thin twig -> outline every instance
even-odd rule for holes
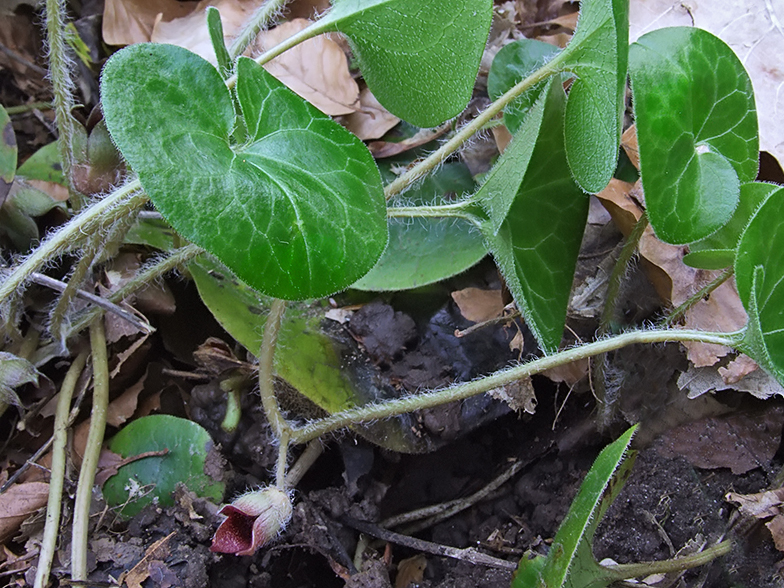
[[[431,542],[392,532],[374,524],[344,516],[339,519],[344,524],[361,532],[368,534],[384,541],[408,547],[414,550],[455,559],[489,567],[511,570],[517,569],[518,564],[514,562],[500,559],[483,553],[473,548],[460,549]]]
[[[71,576],[73,580],[82,581],[87,579],[87,545],[89,526],[89,517],[93,486],[99,457],[105,431],[109,391],[109,372],[105,333],[103,320],[97,318],[90,326],[90,336],[93,370],[93,404],[87,440],[82,461],[75,499],[72,529],[71,568]]]
[[[286,476],[285,486],[288,488],[295,488],[304,475],[324,451],[323,442],[319,439],[314,439],[307,444],[304,451],[302,452],[297,460],[289,470]]]
[[[155,329],[148,323],[141,321],[131,313],[106,299],[77,288],[75,296],[90,302],[103,309],[116,315],[125,320],[140,330],[148,334],[155,332]],[[37,272],[33,272],[30,276],[31,280],[40,285],[62,292],[69,286],[63,282]]]

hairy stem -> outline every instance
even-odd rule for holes
[[[474,215],[467,211],[467,206],[473,203],[467,199],[466,201],[442,205],[429,206],[397,207],[388,207],[387,212],[387,218],[402,218],[406,217],[421,218],[425,217],[438,218],[452,217],[457,218],[462,218],[477,226],[480,226],[480,220]]]
[[[691,555],[660,561],[645,562],[629,564],[620,564],[612,566],[601,566],[604,575],[610,576],[613,581],[648,576],[654,574],[664,574],[681,571],[704,565],[721,556],[725,555],[731,551],[732,544],[731,540],[725,540],[700,552]]]
[[[58,141],[58,148],[63,174],[68,184],[74,209],[79,210],[83,206],[81,195],[74,190],[71,175],[74,158],[74,139],[76,132],[75,121],[71,114],[74,104],[73,96],[74,86],[71,76],[72,63],[67,53],[67,44],[65,40],[66,30],[66,0],[46,0],[46,29],[49,52],[49,72],[53,90],[55,119],[59,134]]]
[[[53,108],[53,104],[50,102],[33,102],[16,106],[6,107],[6,111],[9,115],[22,114],[34,110],[50,110]]]
[[[673,325],[679,321],[688,310],[695,304],[709,295],[728,279],[734,275],[734,268],[730,267],[724,270],[720,275],[699,290],[680,305],[667,317],[662,326],[668,327]]]
[[[233,64],[236,60],[255,39],[259,32],[267,26],[290,0],[267,0],[256,12],[247,23],[241,32],[234,40],[229,50],[229,54]]]
[[[400,193],[417,180],[429,173],[444,161],[487,124],[511,102],[521,94],[540,82],[558,72],[564,53],[561,53],[541,68],[517,84],[500,97],[435,152],[385,187],[385,195],[388,199]]]
[[[386,418],[467,398],[511,383],[522,378],[575,361],[638,343],[642,344],[684,341],[698,341],[728,346],[735,346],[741,340],[741,333],[715,333],[693,330],[670,329],[666,330],[633,331],[579,346],[492,374],[484,378],[443,389],[386,401],[382,403],[367,405],[346,410],[293,429],[292,442],[304,443],[323,435],[354,424]]]
[[[61,386],[57,403],[54,426],[48,502],[46,513],[46,520],[36,572],[34,588],[43,588],[47,585],[59,533],[62,495],[65,475],[67,431],[72,396],[80,375],[85,365],[88,354],[86,351],[78,355],[70,366]]]
[[[72,580],[79,581],[87,581],[87,544],[89,528],[89,519],[93,485],[106,425],[106,416],[109,394],[109,374],[106,341],[103,319],[99,317],[90,324],[90,337],[93,372],[93,404],[85,449],[80,471],[75,500],[72,530],[72,548],[71,552]]]
[[[282,431],[279,439],[278,456],[276,464],[276,474],[275,483],[276,487],[282,491],[286,490],[287,475],[286,477],[287,467],[288,451],[290,444],[290,427]]]
[[[274,357],[278,336],[285,311],[285,301],[278,299],[273,299],[264,329],[259,356],[259,366],[258,370],[260,394],[264,411],[276,437],[282,439],[284,433],[291,434],[291,428],[281,413],[274,391]]]
[[[43,241],[22,263],[15,267],[0,285],[0,305],[5,305],[10,297],[21,287],[33,272],[37,272],[47,263],[59,256],[72,250],[80,241],[81,235],[90,235],[104,225],[109,225],[128,211],[141,206],[147,201],[147,196],[141,192],[139,180],[134,180],[113,192],[96,204],[87,208]]]

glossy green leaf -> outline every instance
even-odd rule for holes
[[[542,107],[541,122],[542,133],[530,132],[528,127],[537,123],[536,106],[508,149],[512,149],[515,142],[520,141],[522,155],[503,157],[475,197],[488,211],[490,219],[483,227],[482,231],[511,292],[529,327],[546,353],[555,351],[561,342],[572,281],[588,211],[589,200],[572,178],[566,158],[563,131],[564,93],[560,83],[551,83]],[[525,154],[530,136],[536,137],[531,154]],[[511,201],[504,219],[503,209]]]
[[[741,348],[780,381],[784,383],[784,307],[784,257],[781,253],[784,249],[784,187],[770,194],[751,219],[740,240],[735,265],[735,273],[738,292],[749,316],[749,321]]]
[[[677,244],[694,242],[715,232],[729,221],[738,203],[740,184],[754,180],[758,164],[757,120],[752,85],[739,59],[723,41],[701,29],[681,27],[656,30],[641,37],[630,49],[630,65],[642,179],[650,221],[658,237],[667,242]]]
[[[545,64],[561,51],[557,47],[548,43],[532,39],[522,39],[506,45],[498,52],[493,60],[488,76],[487,83],[488,93],[491,100],[496,100],[513,87]],[[522,124],[526,116],[545,90],[547,82],[541,82],[515,99],[504,110],[504,123],[511,133],[515,134]]]
[[[170,506],[174,504],[173,493],[177,484],[181,483],[199,496],[209,498],[216,502],[221,502],[225,486],[224,482],[209,475],[205,469],[211,452],[215,451],[210,435],[197,423],[168,415],[152,415],[134,420],[120,431],[110,442],[109,449],[125,458],[148,452],[167,450],[166,455],[144,457],[121,467],[104,485],[103,494],[109,506],[120,507],[121,514],[130,517],[155,500],[162,506]]]
[[[39,149],[18,168],[17,174],[28,179],[45,181],[67,186],[67,183],[63,174],[57,142],[55,141],[44,146]]]
[[[332,9],[311,27],[308,35],[337,30],[347,36],[364,78],[374,95],[390,112],[420,127],[433,127],[459,114],[470,100],[492,19],[492,0],[435,0],[424,4],[419,0],[334,0]]]
[[[733,265],[738,242],[742,233],[759,206],[765,201],[770,194],[778,189],[777,185],[759,182],[750,182],[740,186],[739,204],[729,222],[714,234],[700,241],[690,244],[690,253],[683,258],[684,263],[693,267],[711,270],[726,268]]]
[[[16,172],[17,160],[17,144],[14,129],[10,117],[4,108],[0,105],[0,128],[2,131],[2,137],[0,141],[0,205],[9,191]]]
[[[353,135],[290,91],[251,59],[239,58],[236,93],[250,137],[246,144],[233,145],[230,139],[235,121],[231,95],[214,66],[185,49],[169,45],[141,44],[130,46],[114,55],[104,69],[102,84],[104,115],[113,138],[160,212],[181,235],[214,254],[247,284],[269,295],[286,299],[304,299],[328,295],[345,288],[370,270],[382,253],[387,243],[386,210],[379,173],[367,148]]]
[[[565,135],[567,159],[576,181],[586,192],[598,193],[609,183],[617,164],[624,111],[628,56],[628,0],[590,0],[581,3],[581,10],[575,34],[559,60],[562,70],[576,75],[569,94],[565,115]]]
[[[452,218],[389,218],[390,239],[388,247],[375,267],[352,287],[360,290],[381,291],[412,289],[442,280],[462,272],[475,264],[487,254],[482,236],[468,220]],[[405,193],[405,205],[436,204],[444,203],[443,198],[450,194],[459,197],[474,190],[475,183],[468,169],[461,163],[449,163],[440,167],[435,173],[428,176],[418,185]]]
[[[362,360],[358,360],[348,341],[329,335],[322,327],[325,311],[295,304],[288,307],[282,325],[275,357],[276,374],[315,405],[329,413],[380,400],[385,392],[378,384],[370,366]],[[230,276],[219,264],[207,258],[189,264],[189,269],[203,301],[227,332],[254,354],[258,354],[270,301]],[[410,414],[356,428],[357,431],[378,445],[400,452],[417,452],[429,449],[426,439],[418,438],[411,433]]]
[[[225,80],[230,76],[233,66],[231,58],[225,44],[221,18],[219,10],[213,6],[209,6],[206,11],[207,25],[211,43],[215,54],[219,72]]]

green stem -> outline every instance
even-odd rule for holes
[[[105,224],[109,225],[129,210],[139,206],[147,201],[147,196],[141,192],[139,180],[134,180],[113,192],[96,204],[87,208],[50,236],[19,265],[13,269],[0,286],[0,307],[8,302],[8,298],[21,288],[31,274],[38,271],[46,264],[55,258],[73,249],[79,242],[82,235],[89,235]]]
[[[634,344],[642,344],[684,341],[697,341],[735,347],[742,337],[741,333],[715,333],[693,330],[670,329],[666,330],[633,331],[579,346],[517,366],[496,373],[478,380],[461,384],[448,388],[390,400],[381,403],[362,406],[340,412],[293,429],[292,442],[303,443],[353,424],[386,418],[467,398],[562,365]]]
[[[75,122],[71,114],[74,105],[73,96],[74,85],[71,76],[72,63],[67,54],[67,44],[65,40],[66,28],[66,0],[46,0],[46,28],[49,53],[49,69],[53,92],[53,101],[55,113],[55,120],[58,130],[58,146],[63,174],[68,184],[74,209],[79,210],[82,205],[81,197],[73,188],[71,169],[73,165],[74,153]]]
[[[276,487],[282,491],[286,491],[286,485],[287,479],[286,475],[287,469],[287,456],[291,438],[290,427],[282,431],[279,439],[278,456],[276,464],[276,477],[275,481]]]
[[[282,9],[287,4],[289,0],[267,0],[254,14],[240,33],[234,40],[228,51],[233,64],[237,59],[254,40],[260,31],[265,28]]]
[[[225,414],[221,425],[221,429],[230,433],[235,431],[239,424],[242,412],[241,405],[241,393],[247,387],[248,381],[246,375],[238,371],[220,382],[220,389],[225,392],[227,401]]]
[[[681,571],[704,565],[730,552],[732,547],[732,541],[725,540],[698,553],[666,560],[628,564],[620,564],[613,566],[600,566],[602,575],[613,581],[642,577],[646,577],[653,574],[664,574]]]
[[[15,106],[8,107],[4,110],[10,115],[21,114],[34,110],[50,110],[55,106],[50,102],[34,102]]]
[[[94,481],[106,425],[106,416],[109,394],[109,374],[106,341],[103,319],[99,317],[90,324],[90,337],[93,372],[93,403],[88,432],[76,493],[72,529],[71,569],[72,581],[87,581],[87,543],[89,531],[90,508]]]
[[[259,383],[262,405],[268,420],[276,437],[282,439],[284,433],[288,435],[291,431],[291,427],[286,421],[281,412],[274,391],[274,357],[278,336],[285,311],[286,302],[279,299],[273,299],[265,325],[259,355]]]
[[[78,355],[69,368],[61,386],[57,403],[54,425],[48,501],[46,513],[46,520],[36,572],[34,588],[43,588],[47,585],[59,533],[62,496],[65,475],[66,459],[67,430],[72,396],[78,380],[85,365],[88,353],[85,351]]]
[[[734,268],[730,267],[725,269],[722,273],[713,280],[690,297],[680,305],[667,317],[662,326],[667,327],[674,325],[686,312],[690,308],[695,304],[706,297],[731,277],[734,273]]]
[[[450,155],[456,151],[477,132],[487,124],[510,103],[521,94],[540,82],[559,71],[564,53],[561,53],[541,68],[517,84],[500,97],[436,151],[385,187],[385,195],[387,199],[397,195],[418,179],[426,175],[446,160]]]
[[[438,218],[451,217],[462,218],[477,226],[481,225],[479,219],[471,213],[467,211],[467,206],[472,204],[472,200],[465,200],[460,202],[443,205],[406,207],[404,206],[387,208],[387,218],[421,218],[425,217]]]

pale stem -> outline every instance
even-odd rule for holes
[[[320,439],[314,439],[309,442],[302,453],[289,470],[286,476],[285,486],[289,488],[295,488],[304,475],[324,451],[324,447]]]
[[[448,217],[461,218],[466,220],[479,227],[479,220],[473,215],[466,211],[466,206],[473,202],[469,200],[459,202],[445,205],[402,207],[391,207],[387,209],[387,218],[443,218]]]
[[[259,383],[262,405],[268,420],[276,437],[281,438],[284,432],[290,434],[291,428],[281,413],[274,391],[274,357],[278,336],[285,311],[285,301],[278,299],[273,299],[264,329],[259,356]]]
[[[686,341],[697,341],[733,347],[740,341],[740,333],[712,333],[694,330],[669,330],[634,331],[579,346],[492,374],[479,380],[456,385],[452,387],[349,409],[293,429],[292,442],[304,443],[328,433],[351,425],[378,419],[382,419],[463,399],[506,385],[523,378],[575,361],[611,351],[633,344],[643,344]]]
[[[275,483],[276,487],[282,491],[285,491],[287,479],[286,475],[287,467],[288,451],[290,443],[290,428],[286,428],[281,433],[279,439],[278,456],[276,464],[276,474]]]
[[[229,55],[233,64],[236,60],[255,39],[259,32],[268,26],[277,13],[290,1],[288,0],[267,0],[256,12],[233,42],[229,50]]]
[[[96,204],[87,208],[47,238],[20,264],[14,268],[0,285],[0,306],[22,286],[32,273],[38,271],[51,260],[71,250],[83,234],[89,234],[104,222],[111,221],[113,216],[106,214],[116,207],[121,213],[146,201],[148,197],[140,192],[141,186],[138,180],[134,180],[119,188]],[[118,210],[111,211],[116,215]],[[124,198],[129,201],[123,203]]]
[[[93,403],[88,434],[77,486],[72,527],[72,540],[71,561],[72,581],[87,581],[87,545],[89,530],[91,500],[94,481],[105,430],[109,391],[109,370],[103,318],[99,316],[90,326],[90,337],[93,373]]]
[[[613,581],[648,576],[654,574],[664,574],[681,571],[704,565],[721,556],[725,555],[731,551],[732,544],[731,540],[725,540],[698,553],[666,560],[628,564],[620,564],[613,566],[601,566],[603,575],[611,577]]]
[[[66,23],[66,0],[46,0],[46,28],[49,53],[49,72],[53,90],[53,101],[55,113],[55,120],[58,130],[58,147],[63,173],[68,185],[74,210],[79,210],[82,204],[80,195],[73,190],[72,177],[72,169],[74,153],[73,144],[76,124],[71,114],[74,105],[73,96],[74,86],[70,71],[72,64],[67,54],[67,45],[65,39]]]
[[[57,402],[54,425],[48,500],[45,525],[36,572],[34,588],[43,588],[47,585],[59,533],[62,495],[65,474],[66,460],[67,429],[69,421],[70,405],[74,390],[80,375],[85,365],[88,354],[86,351],[78,355],[71,364],[61,386]]]

